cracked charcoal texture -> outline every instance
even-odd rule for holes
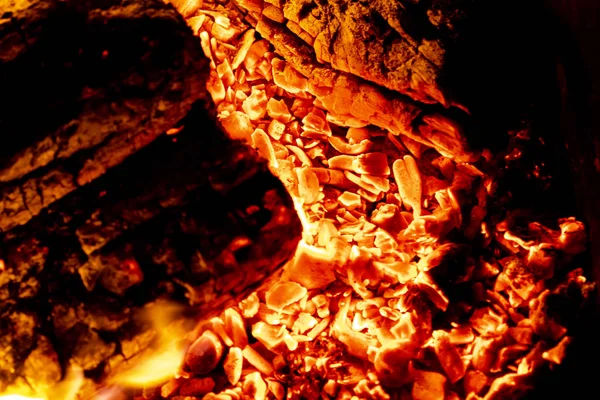
[[[149,343],[153,332],[139,321],[139,309],[158,298],[167,298],[187,305],[197,315],[207,315],[236,300],[275,271],[293,253],[302,229],[288,194],[255,153],[241,143],[230,141],[215,124],[205,85],[209,67],[198,42],[175,10],[159,1],[86,0],[82,1],[0,1],[11,9],[0,18],[0,85],[3,94],[0,115],[3,136],[13,138],[0,148],[0,256],[4,270],[0,272],[0,391],[13,381],[24,380],[34,386],[52,385],[63,375],[70,359],[84,367],[88,381],[101,379],[126,358],[133,357]],[[185,127],[176,136],[166,136],[164,132],[176,126]]]

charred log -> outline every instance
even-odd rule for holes
[[[194,305],[204,313],[219,309],[271,273],[291,255],[297,243],[300,227],[291,202],[281,183],[269,173],[264,163],[241,143],[232,142],[210,125],[211,121],[199,107],[197,121],[185,120],[186,128],[175,137],[163,136],[91,184],[64,197],[26,224],[3,235],[2,257],[6,269],[1,276],[2,318],[5,329],[3,344],[12,345],[12,361],[2,364],[3,382],[7,382],[22,372],[23,364],[38,337],[71,337],[69,341],[56,348],[62,360],[77,356],[83,368],[96,369],[118,350],[119,339],[131,336],[129,324],[135,309],[159,297],[169,297]],[[31,340],[18,346],[14,342],[30,336],[21,334],[25,326],[31,326]],[[105,341],[95,333],[109,332],[113,341]],[[89,354],[88,345],[97,350]]]
[[[173,8],[158,1],[114,1],[62,2],[42,1],[14,4],[0,24],[1,40],[0,83],[3,92],[0,116],[3,132],[18,139],[5,142],[0,152],[0,364],[0,392],[16,380],[31,385],[48,385],[60,380],[71,360],[83,368],[88,378],[104,376],[115,365],[141,351],[148,342],[148,326],[139,324],[138,310],[157,299],[168,298],[194,307],[196,314],[207,315],[238,299],[251,287],[269,275],[291,255],[299,238],[300,225],[292,203],[284,188],[251,149],[224,136],[212,118],[205,85],[209,62],[181,17]],[[176,127],[177,135],[164,135],[165,131]]]
[[[336,70],[347,72],[408,96],[417,101],[425,103],[440,103],[446,106],[453,105],[453,100],[441,81],[446,64],[446,52],[452,48],[460,35],[461,26],[471,6],[470,2],[427,1],[422,2],[377,0],[368,2],[338,0],[325,2],[288,0],[258,2],[237,0],[238,4],[249,12],[254,20],[268,19],[283,24],[300,38],[313,47],[318,61],[330,65]]]
[[[208,63],[180,15],[171,7],[154,0],[139,2],[115,0],[105,2],[73,1],[47,1],[13,2],[11,9],[3,10],[5,18],[0,21],[0,87],[3,94],[0,106],[0,123],[6,139],[0,151],[0,231],[6,231],[31,219],[55,201],[93,180],[151,142],[185,116],[194,100],[207,98],[204,84],[208,71]]]

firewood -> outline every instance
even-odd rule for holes
[[[254,152],[241,143],[232,142],[216,129],[201,105],[193,110],[198,116],[184,120],[186,127],[176,136],[163,136],[88,186],[79,189],[54,203],[43,213],[26,224],[4,234],[2,258],[6,269],[1,276],[0,295],[3,301],[2,320],[13,322],[20,312],[36,321],[47,321],[40,334],[72,337],[76,339],[57,347],[56,351],[64,357],[73,352],[77,353],[78,339],[93,329],[110,333],[117,338],[130,337],[129,324],[134,309],[159,297],[180,298],[202,310],[201,315],[222,309],[228,301],[239,300],[244,291],[270,274],[291,255],[299,238],[300,226],[292,204],[282,184],[269,173],[264,162],[259,162]],[[33,341],[26,346],[14,347],[15,360],[22,360],[31,349]],[[88,364],[92,369],[100,365],[116,350],[111,348]],[[9,323],[8,336],[16,340],[21,324]],[[20,364],[16,361],[12,366],[19,374]],[[94,307],[104,303],[105,312]],[[112,323],[97,321],[108,318]]]
[[[126,0],[94,1],[74,1],[39,0],[13,2],[3,12],[6,17],[0,21],[0,92],[0,123],[5,140],[0,150],[0,232],[25,223],[55,201],[85,185],[151,142],[185,116],[194,101],[208,98],[204,83],[208,73],[208,63],[196,41],[176,10],[157,0],[133,1]]]
[[[172,7],[159,1],[47,1],[32,2],[29,8],[15,9],[0,26],[3,47],[12,46],[0,64],[0,82],[3,92],[0,118],[5,132],[19,138],[0,149],[0,301],[0,393],[11,383],[24,380],[34,385],[53,385],[72,360],[100,380],[125,358],[130,359],[150,344],[153,328],[139,321],[139,311],[146,305],[163,298],[180,302],[196,316],[207,316],[240,299],[293,255],[302,228],[288,193],[251,148],[224,135],[214,118],[205,85],[209,66],[198,42]],[[31,47],[22,48],[4,39],[19,28],[32,37]],[[34,366],[43,364],[49,373],[42,377]],[[36,90],[26,108],[29,119],[20,111]],[[38,72],[39,65],[49,66]]]
[[[466,1],[450,2],[443,0],[416,4],[410,1],[398,1],[378,0],[366,2],[335,0],[326,2],[310,1],[284,0],[256,7],[254,2],[237,0],[237,4],[249,13],[250,17],[258,21],[267,19],[284,25],[298,37],[313,47],[318,61],[340,71],[350,73],[387,88],[404,94],[419,102],[428,103],[438,103],[448,106],[453,105],[454,100],[442,81],[447,62],[447,51],[455,45],[465,18],[472,5]]]

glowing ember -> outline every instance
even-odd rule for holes
[[[209,83],[223,128],[231,137],[247,141],[268,161],[271,171],[281,179],[292,196],[305,231],[295,256],[284,268],[283,274],[207,325],[203,334],[228,347],[202,369],[201,376],[224,374],[229,385],[217,387],[203,398],[353,398],[390,399],[393,393],[416,399],[478,398],[491,398],[507,391],[527,387],[527,379],[542,362],[561,363],[570,340],[563,325],[546,314],[548,294],[558,295],[565,286],[545,287],[561,260],[584,250],[585,236],[582,224],[573,219],[561,220],[557,231],[531,223],[527,232],[517,228],[509,217],[495,227],[486,220],[489,199],[494,196],[496,161],[487,149],[479,155],[469,151],[458,124],[440,115],[423,115],[417,132],[412,125],[420,111],[404,102],[383,95],[377,87],[314,63],[300,55],[305,49],[286,28],[316,47],[318,42],[291,19],[283,29],[266,18],[285,22],[290,14],[264,2],[238,1],[239,9],[226,4],[203,11],[202,23],[192,17],[189,22],[199,35],[216,72]],[[493,250],[477,255],[470,245],[454,243],[447,238],[449,231],[461,229],[466,238]],[[258,40],[254,29],[248,28],[240,9],[259,19],[256,28],[263,38]],[[586,279],[577,271],[565,280],[585,292]],[[473,297],[472,305],[457,299],[456,289]],[[433,316],[441,317],[446,326],[434,327]],[[231,33],[227,38],[215,33],[216,26]],[[249,328],[254,338],[247,338],[243,327]],[[281,59],[269,42],[286,58]]]
[[[382,91],[379,87],[311,60],[306,54],[313,50],[323,55],[321,37],[313,37],[299,21],[287,20],[293,12],[276,8],[279,2],[246,0],[224,5],[194,0],[171,1],[187,19],[211,62],[212,72],[208,84],[222,127],[232,137],[252,145],[290,192],[303,227],[303,238],[294,256],[276,276],[237,305],[201,322],[193,332],[175,317],[180,310],[163,303],[148,309],[148,317],[157,332],[156,346],[116,367],[109,384],[143,388],[162,385],[152,398],[256,399],[334,398],[347,399],[481,399],[508,398],[530,386],[530,379],[540,367],[562,363],[571,341],[565,320],[552,310],[553,303],[575,292],[584,299],[592,288],[580,270],[567,271],[572,257],[585,250],[586,237],[583,224],[573,218],[560,219],[553,229],[532,221],[524,226],[511,211],[491,217],[489,207],[496,196],[498,161],[487,149],[479,153],[469,150],[461,128],[453,121],[439,114],[425,114],[416,104]],[[6,394],[0,400],[50,397],[40,396],[20,397]],[[61,398],[73,399],[71,390]]]

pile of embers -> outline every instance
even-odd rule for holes
[[[229,136],[247,141],[267,160],[273,173],[283,181],[295,201],[304,226],[304,236],[295,257],[281,273],[236,306],[201,324],[177,377],[155,391],[146,391],[142,398],[203,399],[385,399],[396,398],[421,400],[514,398],[530,389],[535,371],[562,361],[570,341],[568,314],[577,312],[593,288],[579,269],[571,267],[573,257],[585,250],[586,236],[583,224],[573,218],[560,219],[553,228],[527,219],[517,211],[494,207],[510,194],[497,191],[508,157],[519,157],[518,147],[508,155],[469,151],[459,128],[441,115],[424,116],[410,104],[382,94],[378,87],[311,61],[297,40],[264,20],[255,25],[262,39],[236,7],[184,2],[179,8],[199,38],[212,67],[209,89],[217,106],[219,120]],[[567,303],[558,313],[552,304]]]

